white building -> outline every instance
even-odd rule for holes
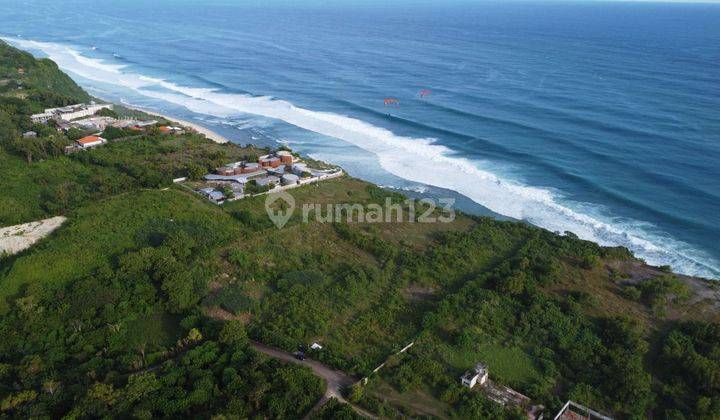
[[[97,112],[103,109],[112,109],[112,104],[92,104],[88,105],[82,104],[77,105],[73,105],[65,108],[60,108],[58,114],[59,118],[65,121],[69,121],[74,119],[86,117],[94,115]]]
[[[77,104],[64,107],[46,109],[43,113],[30,115],[31,120],[35,123],[46,123],[51,119],[57,119],[65,121],[69,121],[78,118],[88,117],[103,109],[112,109],[112,104],[98,104],[92,103],[90,104]]]
[[[466,387],[473,388],[477,384],[483,385],[488,381],[489,374],[487,366],[481,363],[477,363],[474,371],[468,371],[464,373],[461,377],[461,384]]]
[[[297,175],[291,174],[283,174],[281,178],[281,184],[284,185],[294,185],[299,183],[299,178]]]
[[[77,140],[77,144],[84,149],[86,149],[99,146],[103,144],[107,143],[107,140],[101,137],[95,136],[88,136]]]
[[[34,123],[46,123],[52,118],[53,118],[54,114],[46,111],[46,112],[31,115],[31,121]]]
[[[72,124],[86,130],[104,131],[107,127],[116,121],[113,117],[91,117],[80,120],[75,121],[74,120]]]

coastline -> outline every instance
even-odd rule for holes
[[[179,124],[190,128],[197,132],[206,136],[210,140],[220,144],[230,143],[229,139],[210,129],[196,123],[181,119],[142,108],[123,104],[120,105],[123,107],[145,113],[149,115],[165,119],[166,120],[175,122]]]

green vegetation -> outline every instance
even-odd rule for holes
[[[259,185],[255,180],[250,180],[245,186],[245,191],[244,189],[245,194],[249,194],[250,195],[263,193],[269,191],[273,187],[272,183],[264,186]]]
[[[42,111],[46,108],[66,106],[71,104],[89,101],[91,97],[79,87],[65,74],[60,71],[55,63],[48,59],[36,59],[30,54],[8,46],[4,41],[0,41],[0,95],[0,108],[11,107],[17,107],[15,112],[9,113],[14,116],[28,115]]]
[[[336,399],[332,398],[311,418],[314,420],[358,420],[363,419],[363,417],[355,413],[349,405],[341,403]]]
[[[119,114],[115,110],[107,108],[104,108],[95,113],[95,116],[110,117],[115,118],[119,118]]]
[[[531,356],[519,347],[512,346],[508,347],[490,342],[484,342],[476,343],[472,341],[472,337],[469,333],[464,339],[471,341],[461,346],[440,346],[439,352],[448,364],[459,372],[472,369],[478,361],[483,361],[489,368],[495,379],[504,384],[523,387],[541,379],[540,373],[535,367]]]
[[[663,275],[640,283],[636,285],[630,285],[626,286],[625,292],[629,297],[642,302],[654,309],[661,311],[676,302],[681,302],[689,298],[690,292],[689,286],[672,275]]]
[[[208,142],[202,135],[161,136],[158,132],[107,131],[108,145],[66,156],[59,152],[71,139],[50,127],[30,125],[28,114],[49,104],[82,101],[86,95],[54,67],[0,44],[0,73],[24,86],[0,91],[0,225],[10,225],[64,213],[69,219],[63,227],[25,252],[0,258],[0,418],[108,417],[301,418],[312,408],[324,391],[322,381],[305,368],[270,360],[251,349],[249,339],[293,351],[319,341],[324,349],[308,351],[308,356],[358,377],[369,376],[368,384],[348,390],[347,401],[384,418],[422,417],[520,419],[521,408],[501,407],[476,390],[460,387],[459,376],[479,361],[489,365],[491,381],[516,389],[554,412],[569,398],[618,418],[715,419],[720,408],[720,335],[717,296],[708,284],[644,265],[623,248],[605,248],[568,234],[562,236],[520,223],[459,215],[453,223],[318,223],[313,212],[307,224],[298,210],[281,231],[265,216],[264,197],[253,197],[216,206],[170,182],[183,175],[193,179],[226,162],[265,154],[263,149]],[[346,177],[292,189],[298,209],[305,203],[382,204],[387,199],[408,209],[404,196]],[[352,408],[331,399],[313,418],[358,418]],[[39,139],[21,139],[21,133],[32,127]],[[415,344],[405,353],[393,355],[411,341]],[[371,371],[387,361],[378,374]],[[137,112],[119,108],[118,114]]]
[[[661,389],[662,399],[666,416],[670,418],[683,418],[683,413],[688,414],[687,418],[716,418],[720,412],[720,325],[694,322],[688,322],[677,325],[666,335],[663,345],[660,360],[667,368],[664,374],[664,385]]]
[[[13,225],[65,213],[81,205],[100,198],[125,191],[137,184],[135,180],[111,168],[95,168],[65,156],[29,163],[22,158],[0,148],[0,186],[0,226]]]

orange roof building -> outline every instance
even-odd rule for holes
[[[77,140],[77,144],[81,147],[84,148],[88,148],[98,146],[107,142],[108,141],[103,138],[98,136],[88,136]]]

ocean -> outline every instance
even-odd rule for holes
[[[202,124],[237,142],[273,146],[285,144],[302,153],[341,165],[353,175],[415,196],[454,197],[462,210],[526,221],[553,231],[569,232],[604,245],[624,245],[652,265],[668,264],[681,273],[720,279],[720,5],[600,2],[474,2],[470,1],[326,2],[253,2],[166,0],[147,1],[5,0],[0,3],[0,36],[11,44],[53,60],[87,90],[98,97],[154,110]],[[386,106],[387,98],[399,101]]]

